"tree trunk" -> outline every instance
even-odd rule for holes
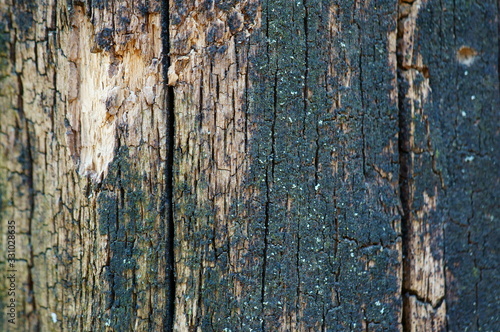
[[[499,4],[494,0],[455,1],[247,0],[218,1],[100,0],[58,2],[53,0],[39,2],[0,0],[0,162],[1,270],[6,282],[0,283],[1,331],[495,331],[500,325],[498,195],[499,131],[498,122],[500,99]]]
[[[14,220],[16,228],[15,251],[17,321],[15,325],[8,322],[6,315],[2,315],[3,330],[42,331],[162,330],[169,325],[170,290],[168,263],[173,258],[168,254],[169,238],[167,199],[167,156],[168,116],[164,108],[165,92],[162,76],[161,4],[157,2],[59,2],[3,1],[2,8],[4,25],[1,135],[2,157],[2,234],[6,234],[7,220]],[[7,283],[2,283],[2,300],[6,305],[11,297],[4,292]]]

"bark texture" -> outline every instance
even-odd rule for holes
[[[233,4],[206,2],[201,6],[184,1],[171,3],[172,27],[171,31],[173,66],[169,71],[171,84],[175,84],[175,126],[174,189],[177,287],[175,327],[179,330],[239,330],[300,331],[399,330],[401,322],[401,251],[398,174],[398,123],[396,69],[397,2],[370,3],[309,1],[238,2]]]
[[[500,293],[497,287],[491,287],[499,284],[498,269],[498,257],[500,250],[500,234],[498,228],[499,178],[495,171],[499,164],[499,129],[498,125],[500,98],[499,79],[499,3],[494,1],[416,1],[400,5],[399,41],[400,45],[399,64],[401,128],[402,201],[405,208],[403,223],[403,240],[406,256],[403,275],[404,317],[405,326],[408,331],[439,330],[460,331],[496,331],[500,325]]]
[[[383,0],[379,1],[325,0],[197,0],[19,1],[3,0],[0,4],[0,160],[1,272],[7,271],[7,220],[16,221],[17,324],[12,326],[2,312],[0,331],[494,331],[500,324],[498,198],[500,71],[498,0]],[[8,281],[0,283],[0,300],[3,308],[8,302]]]
[[[15,325],[9,323],[2,311],[2,330],[35,331],[132,331],[163,331],[165,323],[168,291],[167,270],[165,188],[167,117],[164,107],[165,92],[162,75],[162,48],[160,3],[155,1],[91,1],[87,2],[31,1],[6,1],[1,2],[2,28],[2,112],[0,126],[1,143],[2,239],[6,236],[6,221],[16,221],[17,295],[18,318]],[[2,301],[8,301],[5,289],[7,283],[2,282]],[[2,241],[2,258],[3,268],[6,247]]]

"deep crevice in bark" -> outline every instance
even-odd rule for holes
[[[164,85],[166,92],[165,100],[167,124],[166,142],[167,148],[167,157],[165,169],[165,208],[167,232],[166,239],[166,268],[167,296],[166,315],[164,325],[164,331],[173,331],[175,311],[175,288],[176,284],[175,275],[174,244],[173,192],[174,143],[175,116],[174,101],[174,88],[168,85],[168,69],[171,63],[170,52],[170,21],[169,0],[162,0],[162,24],[161,29],[162,33],[163,73]]]
[[[401,96],[399,96],[400,100],[398,101],[399,105],[399,157],[400,171],[399,178],[400,198],[402,206],[401,226],[402,238],[402,246],[403,264],[401,297],[404,298],[408,290],[404,287],[407,277],[406,272],[408,264],[407,265],[408,247],[408,224],[410,221],[410,208],[411,204],[409,194],[409,178],[410,174],[409,167],[409,152],[405,150],[405,145],[408,141],[406,131],[407,131],[405,117],[402,111],[402,105]],[[408,331],[408,322],[405,321],[406,313],[407,309],[405,304],[403,304],[402,312],[403,322],[402,320],[403,331]]]
[[[405,287],[405,283],[408,277],[406,274],[408,263],[407,264],[408,248],[408,230],[410,219],[411,208],[410,187],[409,183],[411,175],[410,145],[410,136],[408,118],[404,103],[406,98],[405,93],[406,90],[405,83],[402,73],[405,69],[403,65],[401,50],[399,40],[405,31],[400,31],[400,22],[397,23],[397,47],[396,51],[397,57],[397,71],[398,93],[398,109],[399,131],[398,135],[399,171],[399,183],[400,197],[402,208],[401,222],[403,267],[402,271],[401,290],[401,297],[403,302],[402,309],[402,325],[403,331],[410,331],[410,323],[407,319],[408,315],[408,305],[405,297],[408,291]],[[399,4],[398,11],[400,11]]]

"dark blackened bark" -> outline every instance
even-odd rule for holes
[[[173,5],[172,36],[175,64],[170,71],[175,87],[176,103],[175,214],[177,249],[178,302],[175,326],[179,329],[283,331],[288,330],[334,331],[357,330],[399,330],[401,322],[401,251],[397,147],[398,123],[395,44],[396,38],[397,7],[395,2],[373,3],[310,1],[305,2],[273,1],[256,3],[242,1],[235,7],[209,3],[203,9],[184,2]]]
[[[417,1],[400,4],[399,44],[399,64],[401,135],[402,199],[405,209],[403,224],[404,262],[403,285],[404,311],[404,327],[408,330],[477,330],[494,331],[500,318],[499,292],[490,286],[498,283],[498,276],[491,272],[499,267],[495,259],[499,252],[499,232],[493,221],[498,213],[498,177],[490,171],[498,166],[498,111],[499,99],[498,62],[498,29],[495,23],[499,18],[497,3],[493,1],[469,2],[446,1],[438,3],[434,2]]]
[[[266,29],[264,42],[270,45],[255,57],[255,103],[251,109],[258,129],[252,139],[255,145],[250,152],[255,161],[252,174],[258,182],[259,168],[268,175],[265,188],[269,194],[265,199],[269,206],[268,243],[263,317],[266,330],[351,330],[364,329],[397,330],[400,322],[399,273],[399,225],[397,175],[398,169],[391,159],[397,144],[397,116],[395,99],[391,100],[394,70],[390,63],[390,38],[396,27],[395,9],[390,4],[374,5],[347,2],[336,5],[326,2],[307,1],[299,6],[285,2],[268,2],[262,24]],[[377,86],[383,87],[381,94],[370,92]]]
[[[414,39],[413,56],[421,55],[422,62],[428,69],[430,95],[421,105],[422,115],[415,118],[414,146],[422,152],[417,156],[416,150],[413,167],[414,191],[413,210],[425,209],[425,193],[433,197],[436,211],[424,216],[423,222],[429,226],[429,231],[439,249],[432,247],[431,254],[444,263],[446,281],[445,292],[447,328],[452,331],[478,330],[493,331],[498,328],[500,319],[499,294],[498,287],[490,287],[499,284],[498,273],[498,257],[500,250],[500,234],[495,221],[498,217],[498,176],[494,170],[498,168],[499,156],[498,123],[500,99],[498,68],[498,27],[499,13],[496,1],[444,1],[438,4],[433,2],[423,3],[418,16]],[[426,81],[425,77],[413,87]]]

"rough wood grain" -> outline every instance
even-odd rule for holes
[[[446,330],[446,310],[445,291],[443,225],[438,216],[437,206],[439,198],[438,189],[445,185],[441,181],[440,174],[435,163],[430,124],[428,120],[429,115],[424,113],[424,106],[431,101],[433,96],[430,81],[429,69],[424,61],[415,41],[417,33],[417,22],[420,12],[428,3],[418,0],[409,3],[401,2],[399,7],[398,46],[400,85],[400,143],[401,185],[402,201],[404,209],[403,230],[404,261],[403,276],[404,315],[403,320],[405,330],[411,331]]]
[[[498,280],[498,256],[500,252],[498,228],[495,221],[498,216],[498,182],[499,142],[498,138],[499,74],[499,9],[496,1],[417,1],[400,2],[399,47],[401,134],[402,197],[405,213],[403,222],[404,264],[403,282],[404,310],[404,329],[410,331],[494,331],[498,329],[500,317],[499,292],[497,288]]]
[[[500,241],[498,226],[498,106],[500,102],[499,2],[494,0],[355,0],[230,0],[160,0],[19,1],[0,1],[0,272],[6,271],[6,221],[16,221],[17,325],[13,327],[0,315],[0,330],[49,331],[495,331],[500,323],[498,261]],[[0,306],[6,306],[8,283],[0,282]]]
[[[396,3],[389,1],[379,4],[319,1],[234,2],[230,4],[205,1],[201,7],[194,2],[172,2],[171,32],[173,64],[169,71],[169,83],[175,85],[176,143],[174,170],[177,290],[175,327],[179,330],[219,331],[224,330],[297,331],[399,330],[401,322],[401,254],[397,146],[398,123],[395,45],[397,16]]]
[[[162,331],[167,321],[166,312],[168,286],[166,261],[167,213],[165,198],[166,139],[167,127],[162,69],[162,52],[160,3],[156,1],[117,1],[59,2],[3,1],[1,5],[2,25],[2,119],[0,123],[1,142],[2,236],[6,236],[4,220],[15,220],[17,224],[18,296],[18,320],[15,326],[9,325],[2,314],[2,330],[12,329],[21,331],[102,330],[125,331],[131,330]],[[5,249],[2,242],[2,263]]]

